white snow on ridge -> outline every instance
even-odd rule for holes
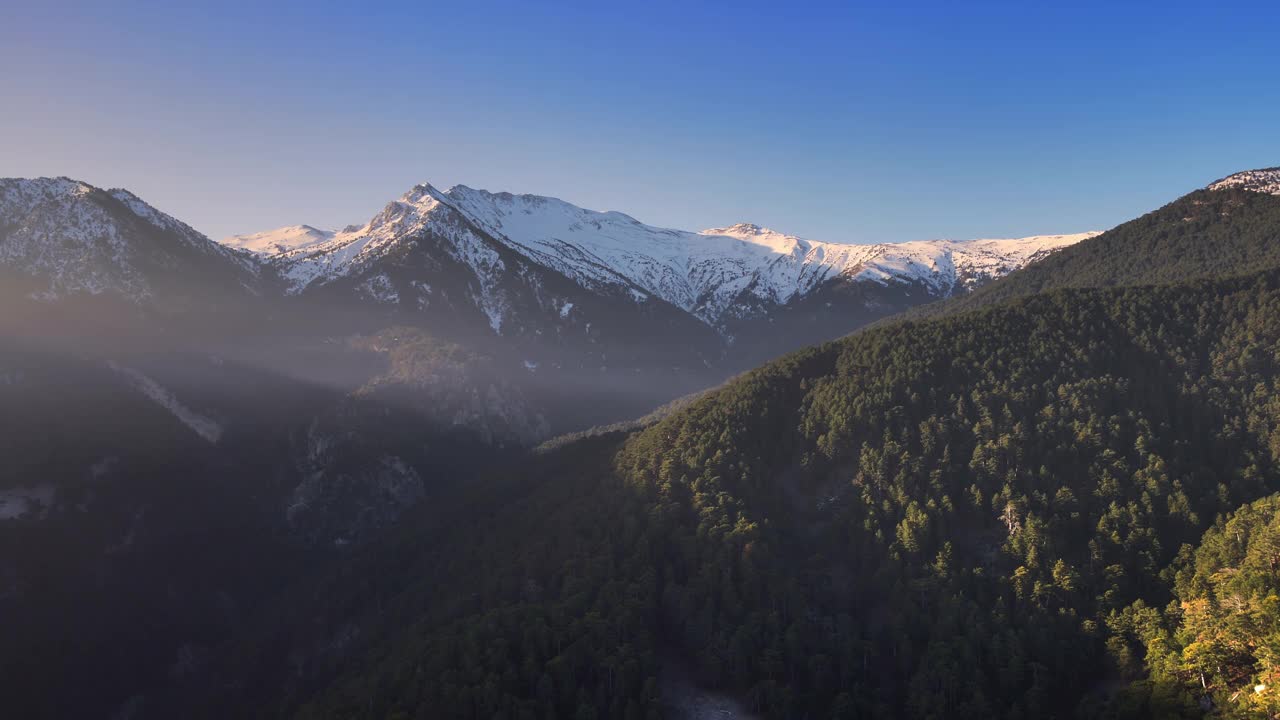
[[[628,295],[639,303],[654,295],[716,327],[753,303],[784,304],[837,277],[880,282],[922,283],[939,296],[1002,275],[1056,250],[1097,234],[1040,236],[1010,240],[934,241],[871,245],[812,241],[746,223],[696,232],[648,226],[623,213],[591,211],[554,198],[489,192],[458,185],[445,192],[423,183],[388,206],[363,227],[347,229],[316,242],[298,226],[242,238],[243,245],[259,247],[291,283],[294,292],[357,272],[395,248],[400,241],[429,230],[446,252],[473,270],[482,284],[474,299],[499,331],[505,302],[494,289],[503,261],[486,235],[534,262],[559,271],[590,291]],[[271,255],[267,245],[284,236],[286,249]]]
[[[316,246],[331,240],[337,233],[319,229],[306,225],[295,225],[262,232],[232,236],[218,241],[224,245],[244,250],[261,255],[272,255]]]
[[[1004,275],[1058,250],[1099,234],[1099,232],[1065,235],[1037,236],[1014,239],[941,240],[907,242],[872,246],[873,252],[870,256],[845,269],[844,273],[854,278],[875,280],[883,283],[912,281],[924,283],[941,294]]]
[[[1208,190],[1219,190],[1229,188],[1238,188],[1250,191],[1276,195],[1280,195],[1280,168],[1265,169],[1246,171],[1234,174],[1209,185]]]
[[[323,283],[349,274],[368,265],[394,248],[400,240],[423,230],[432,220],[446,220],[437,214],[447,215],[449,208],[441,208],[441,193],[432,186],[426,184],[417,186],[396,201],[390,203],[364,226],[346,228],[322,241],[293,247],[270,257],[290,283],[293,292],[298,292],[312,283]],[[433,229],[454,241],[454,248],[465,248],[479,243],[461,223],[435,222]]]
[[[124,189],[103,191],[85,182],[62,178],[0,179],[0,222],[9,230],[0,244],[0,265],[11,267],[29,275],[47,278],[50,286],[36,296],[47,299],[75,293],[99,294],[113,290],[137,301],[151,296],[152,288],[143,267],[157,264],[173,266],[181,260],[169,248],[136,242],[137,227],[107,198],[112,198],[140,220],[170,234],[169,238],[214,258],[230,260],[247,269],[255,267],[244,254],[218,245],[183,223],[159,211]]]
[[[445,199],[486,232],[533,259],[558,270],[587,287],[621,286],[658,296],[713,325],[723,321],[743,295],[769,303],[785,303],[816,288],[826,280],[842,276],[886,282],[923,282],[936,292],[946,294],[958,286],[1002,275],[1046,254],[1097,234],[1042,236],[1009,240],[940,241],[871,245],[811,241],[746,223],[696,233],[648,226],[623,213],[586,210],[553,198],[488,192],[457,185],[445,194]]]
[[[0,264],[20,269],[27,274],[48,276],[51,285],[43,297],[53,298],[63,294],[82,292],[96,295],[111,290],[117,290],[132,298],[143,298],[151,293],[146,279],[133,267],[133,250],[110,215],[98,204],[84,200],[96,190],[88,184],[64,178],[0,179],[0,215],[13,229],[0,247]]]

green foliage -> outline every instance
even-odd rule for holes
[[[655,609],[659,601],[655,575],[633,551],[641,539],[643,507],[627,502],[621,485],[610,476],[608,462],[619,442],[617,435],[586,439],[571,449],[543,453],[515,483],[504,481],[478,489],[450,510],[424,509],[427,525],[410,524],[399,535],[365,549],[355,572],[341,572],[323,592],[335,631],[314,642],[331,645],[336,634],[373,650],[360,672],[345,672],[322,699],[301,707],[302,717],[545,718],[650,718],[657,712]],[[280,688],[297,678],[263,678],[262,696],[280,698]],[[252,712],[244,707],[216,709],[210,716]],[[276,715],[256,698],[248,703],[262,715]],[[490,508],[495,490],[504,494],[500,510]]]
[[[1274,462],[1261,434],[1275,426],[1254,400],[1268,396],[1280,325],[1265,319],[1280,309],[1273,278],[1178,288],[1054,293],[1004,308],[939,323],[897,325],[788,358],[634,438],[620,457],[621,471],[649,493],[667,528],[664,593],[683,599],[666,620],[708,669],[736,668],[715,678],[744,690],[772,717],[830,713],[839,691],[853,689],[861,707],[917,717],[1044,716],[1061,712],[1102,679],[1106,614],[1139,598],[1166,598],[1159,574],[1182,543],[1193,541],[1209,519],[1264,491]],[[710,605],[709,622],[690,624],[691,610]],[[1231,362],[1247,346],[1257,364]],[[816,655],[832,662],[818,674],[809,662]]]
[[[1145,650],[1146,665],[1154,681],[1183,687],[1215,705],[1224,718],[1271,718],[1280,716],[1280,598],[1280,496],[1273,495],[1247,505],[1214,525],[1194,551],[1185,548],[1175,573],[1175,598],[1162,613],[1138,604],[1114,618],[1113,624],[1130,638],[1138,638]]]

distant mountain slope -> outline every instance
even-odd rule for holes
[[[1047,236],[1010,240],[940,241],[873,245],[854,245],[811,241],[746,224],[696,233],[647,226],[622,213],[589,211],[554,198],[486,192],[459,185],[447,191],[422,183],[388,204],[367,222],[332,233],[304,225],[230,238],[223,242],[253,251],[268,275],[282,277],[294,327],[314,333],[371,333],[393,325],[423,327],[437,336],[517,359],[548,402],[574,409],[572,417],[551,425],[554,433],[641,415],[668,400],[713,385],[733,373],[806,344],[831,339],[899,310],[966,292],[1092,235]]]
[[[647,226],[621,213],[589,211],[552,198],[481,191],[459,186],[444,192],[424,183],[392,202],[365,224],[331,232],[304,225],[229,238],[219,245],[124,190],[103,191],[81,182],[63,179],[0,180],[0,265],[5,295],[29,308],[7,318],[29,333],[78,337],[101,328],[104,336],[155,336],[165,344],[180,336],[195,346],[216,333],[226,342],[275,342],[274,338],[318,338],[373,333],[392,326],[418,326],[443,339],[510,356],[549,388],[563,382],[616,396],[619,403],[577,403],[601,411],[577,422],[609,422],[645,412],[669,399],[714,384],[728,375],[805,344],[838,337],[876,319],[924,303],[964,293],[1091,235],[859,245],[811,241],[746,224],[695,233]]]
[[[227,237],[219,241],[223,245],[259,254],[271,255],[318,245],[331,240],[336,233],[317,229],[307,225],[283,227],[275,230]]]
[[[409,236],[427,227],[450,242],[452,256],[470,267],[483,286],[475,292],[497,332],[501,332],[502,301],[488,297],[494,290],[482,280],[491,276],[499,261],[483,238],[490,238],[532,262],[553,269],[593,293],[630,296],[637,304],[654,297],[683,310],[715,328],[795,302],[834,280],[918,284],[938,298],[969,290],[1096,233],[1003,240],[929,241],[893,244],[859,245],[810,241],[745,223],[696,233],[648,226],[623,213],[586,210],[554,198],[489,192],[460,185],[443,192],[426,183],[409,192],[365,225],[330,234],[299,226],[229,239],[225,242],[261,250],[274,244],[281,248],[272,259],[299,291],[364,271]],[[369,287],[369,292],[388,301],[403,301],[406,294],[419,302],[429,302],[429,292],[421,287]]]
[[[1062,251],[1011,276],[977,289],[970,295],[913,311],[914,315],[923,317],[967,311],[1057,288],[1118,286],[1182,282],[1190,279],[1248,273],[1280,265],[1280,169],[1241,172],[1186,195],[1161,208]]]
[[[745,300],[782,305],[807,294],[829,280],[842,277],[888,282],[923,282],[944,296],[966,283],[997,276],[1086,236],[1061,236],[1010,241],[937,241],[883,245],[857,245],[812,241],[747,224],[692,233],[647,226],[622,213],[585,210],[553,198],[488,192],[458,185],[445,195],[481,227],[586,285],[623,283],[666,300],[714,326],[723,326],[727,315],[741,315]]]
[[[797,347],[846,334],[870,321],[924,303],[964,293],[1090,236],[1049,236],[1019,239],[855,245],[810,241],[745,224],[695,233],[647,226],[621,213],[589,211],[552,198],[480,191],[459,185],[445,193],[427,184],[417,186],[363,224],[332,233],[304,225],[229,238],[221,246],[124,190],[104,191],[82,182],[64,179],[0,180],[0,287],[13,311],[0,317],[4,331],[76,344],[91,337],[106,347],[149,346],[230,355],[309,381],[344,386],[372,379],[348,377],[346,340],[396,327],[425,329],[432,336],[508,362],[530,406],[511,417],[516,436],[535,443],[539,433],[560,433],[639,416],[673,398],[714,385],[725,377]],[[485,402],[490,411],[505,405],[496,397]]]
[[[47,300],[75,294],[97,295],[113,293],[136,302],[176,297],[232,295],[255,292],[258,281],[257,266],[253,259],[216,243],[179,221],[151,207],[127,190],[106,190],[65,178],[0,179],[0,269],[17,278],[30,295]]]

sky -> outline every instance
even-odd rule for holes
[[[693,229],[750,221],[804,237],[841,242],[881,242],[931,238],[1006,237],[1106,229],[1237,170],[1280,165],[1280,3],[719,2],[707,0],[612,2],[455,0],[451,2],[163,3],[0,0],[0,177],[69,176],[103,187],[124,187],[214,238],[301,223],[330,228],[362,222],[418,182],[550,195],[593,209],[623,211],[649,224]]]

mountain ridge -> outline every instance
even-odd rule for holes
[[[1205,189],[1212,190],[1218,190],[1230,188],[1237,188],[1249,191],[1276,195],[1280,195],[1280,167],[1272,167],[1238,172],[1209,184]]]
[[[1280,244],[1276,243],[1280,211],[1280,169],[1245,170],[1192,191],[1156,209],[1003,278],[987,284],[973,292],[938,303],[908,309],[911,318],[934,317],[978,309],[1055,288],[1113,286],[1178,283],[1201,277],[1246,274],[1280,264]]]
[[[278,252],[264,251],[260,255],[290,278],[295,293],[355,271],[396,242],[391,233],[407,234],[432,222],[434,214],[459,213],[461,219],[533,261],[559,271],[587,289],[629,292],[637,303],[656,296],[719,329],[742,310],[743,299],[784,306],[838,277],[887,283],[918,281],[940,296],[964,290],[1096,234],[1092,232],[1007,239],[931,240],[896,243],[856,244],[811,240],[746,223],[695,232],[649,226],[622,212],[588,210],[556,198],[528,194],[496,193],[458,185],[444,191],[423,182],[391,203],[359,229],[327,234],[327,240],[316,242],[293,226],[222,241],[242,246],[247,238],[301,238],[301,242],[280,241]],[[493,259],[481,251],[469,260],[481,265]],[[439,225],[456,230],[458,218],[448,217]]]
[[[168,279],[161,275],[186,276],[178,287],[195,278],[212,287],[218,283],[253,292],[260,266],[248,255],[216,243],[181,221],[154,208],[126,189],[102,189],[86,182],[65,177],[28,179],[0,178],[0,264],[30,279],[36,287],[30,294],[51,300],[67,294],[97,295],[113,291],[136,301],[151,297]]]

